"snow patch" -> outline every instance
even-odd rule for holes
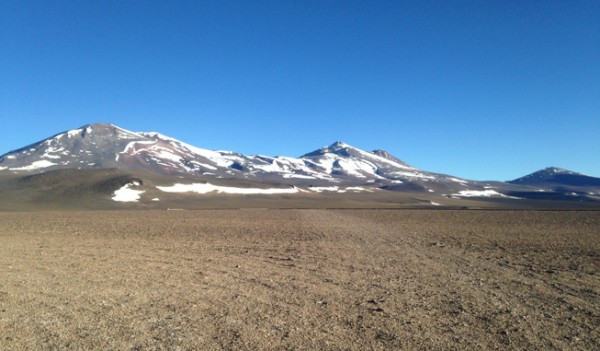
[[[69,151],[65,151],[65,148],[61,146],[61,147],[50,146],[46,149],[46,153],[52,153],[64,151],[67,152]]]
[[[331,192],[336,192],[340,190],[338,186],[332,186],[328,187],[309,187],[309,190],[313,191],[318,193],[326,191]]]
[[[77,130],[73,130],[67,131],[67,135],[69,138],[79,135],[81,133],[81,129],[75,129]]]
[[[126,139],[139,138],[143,138],[143,136],[139,134],[122,128],[112,125],[110,126],[114,127],[117,131],[117,132],[119,135],[119,137]]]
[[[131,155],[134,155],[140,151],[136,150],[136,144],[147,145],[152,145],[156,143],[156,141],[134,141],[129,143],[128,143],[122,152],[119,152],[122,154],[131,152]]]
[[[361,187],[348,187],[343,190],[355,192],[361,192],[365,191],[368,192],[372,192],[370,191],[372,190]]]
[[[115,191],[113,195],[112,200],[122,202],[138,202],[140,197],[145,191],[143,190],[139,190],[131,189],[131,186],[139,186],[139,182],[134,181],[134,182],[125,185],[119,189]]]
[[[21,167],[17,168],[11,168],[9,169],[15,171],[30,170],[34,170],[36,169],[49,167],[57,164],[46,160],[38,160],[40,161],[35,161],[31,164],[28,166]]]
[[[229,194],[242,194],[246,195],[253,194],[290,194],[299,192],[299,189],[295,187],[291,188],[245,188],[221,186],[215,185],[208,183],[202,183],[182,184],[178,183],[171,186],[157,186],[158,189],[164,192],[177,193],[193,192],[201,194],[204,194],[213,192]]]
[[[484,197],[499,196],[503,196],[503,194],[501,194],[494,190],[462,190],[457,194],[453,194],[454,196],[471,197]]]
[[[435,179],[436,177],[435,176],[427,175],[421,173],[416,171],[412,172],[398,171],[394,172],[392,172],[388,173],[392,176],[397,177],[409,177],[413,178],[430,179]]]
[[[456,194],[452,194],[452,196],[467,197],[504,197],[508,198],[519,199],[518,197],[512,197],[498,192],[494,190],[488,190],[463,190],[458,192],[460,193]]]
[[[168,149],[161,147],[152,147],[153,148],[151,150],[155,153],[158,158],[171,161],[175,163],[181,163],[182,159],[184,158],[180,155],[173,153]]]
[[[206,168],[210,170],[216,170],[219,168],[207,164],[194,161],[191,161],[191,163],[197,166],[202,168]],[[209,173],[207,172],[203,173],[205,174]]]
[[[46,153],[41,156],[42,158],[59,159],[62,157],[58,155],[54,155]]]

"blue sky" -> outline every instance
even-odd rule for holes
[[[134,131],[158,131],[203,148],[232,150],[252,154],[298,156],[338,140],[368,150],[382,148],[419,168],[474,179],[513,179],[547,166],[558,166],[600,177],[600,1],[587,1],[247,1],[53,1],[3,0],[0,4],[0,154],[62,131],[95,122],[109,122]]]

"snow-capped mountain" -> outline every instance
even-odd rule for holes
[[[402,161],[383,150],[376,150],[372,152],[367,152],[339,141],[333,144],[304,155],[300,159],[310,162],[320,171],[335,177],[339,180],[361,180],[365,182],[384,184],[387,188],[411,188],[411,190],[426,190],[431,192],[444,189],[464,189],[468,187],[480,188],[475,182],[459,178],[420,170]]]
[[[391,186],[414,182],[431,184],[431,186],[421,186],[422,190],[438,189],[441,184],[464,188],[475,183],[453,177],[423,171],[405,163],[382,150],[367,152],[340,142],[319,149],[298,158],[290,157],[274,157],[258,155],[246,155],[229,151],[215,151],[196,147],[156,132],[132,132],[110,124],[92,124],[65,132],[6,154],[0,157],[0,170],[19,173],[36,173],[56,169],[75,168],[79,169],[106,168],[135,169],[163,174],[190,175],[204,177],[244,179],[289,184],[320,185],[332,183],[340,184],[370,184],[378,186]]]
[[[418,177],[429,177],[417,169],[395,158],[382,150],[377,151],[389,157],[383,157],[379,154],[367,152],[338,141],[333,144],[307,154],[301,157],[303,159],[313,163],[319,169],[324,172],[341,177],[346,177],[378,179],[395,179],[399,176]]]
[[[535,199],[546,198],[585,201],[596,201],[600,193],[600,179],[556,168],[549,168],[510,182],[478,182],[425,171],[408,164],[382,150],[368,152],[339,141],[298,157],[274,157],[259,155],[246,155],[230,151],[215,151],[197,147],[155,132],[132,132],[110,124],[92,124],[54,135],[49,138],[0,156],[0,175],[24,176],[58,170],[118,169],[123,172],[130,171],[152,173],[164,176],[180,176],[197,179],[201,182],[223,184],[231,181],[252,184],[260,183],[312,192],[332,191],[343,192],[347,189],[360,189],[365,192],[380,189],[405,192],[419,192],[453,199],[471,197],[491,197],[506,199]]]

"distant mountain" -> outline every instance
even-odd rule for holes
[[[316,165],[316,169],[338,178],[356,178],[372,180],[386,180],[398,183],[405,181],[414,181],[418,179],[425,181],[453,181],[466,182],[468,181],[420,170],[402,161],[382,150],[377,150],[374,152],[367,152],[339,141],[330,145],[304,155],[300,159]]]
[[[554,167],[548,167],[525,176],[506,183],[520,188],[511,189],[510,187],[505,189],[504,193],[510,196],[533,200],[571,201],[586,202],[596,202],[600,201],[600,178],[591,177],[583,174],[560,168]]]
[[[475,184],[466,180],[419,170],[382,150],[367,152],[341,142],[337,142],[309,153],[299,158],[289,157],[274,157],[258,155],[246,155],[230,151],[214,151],[193,146],[156,132],[132,132],[110,124],[91,124],[55,135],[49,138],[17,150],[12,151],[0,157],[0,170],[22,173],[34,173],[58,169],[96,169],[111,168],[140,170],[166,175],[191,175],[207,178],[245,179],[257,181],[297,185],[308,185],[321,186],[329,184],[370,184],[374,186],[387,186],[405,183],[418,183],[417,189],[453,189]]]
[[[525,176],[508,182],[509,183],[514,184],[534,186],[552,186],[550,187],[565,186],[592,187],[600,187],[600,178],[596,178],[564,169],[555,167],[548,167]]]
[[[132,132],[111,124],[92,124],[64,132],[0,156],[0,175],[5,181],[2,186],[5,195],[18,188],[26,193],[33,188],[54,189],[52,193],[45,193],[44,198],[74,193],[90,194],[112,192],[116,186],[141,187],[137,185],[122,184],[132,177],[148,177],[160,180],[156,187],[177,183],[179,179],[205,184],[201,188],[243,193],[250,190],[232,190],[227,186],[254,187],[265,187],[279,193],[323,193],[370,192],[384,190],[395,192],[421,193],[417,196],[436,196],[448,199],[481,198],[513,201],[522,199],[584,201],[600,201],[600,179],[556,168],[548,168],[510,182],[478,182],[418,169],[383,150],[365,151],[339,141],[308,153],[300,157],[275,157],[259,155],[247,155],[231,151],[215,151],[194,146],[156,132]],[[65,181],[61,176],[82,177],[92,174],[102,178],[92,185],[80,180]],[[26,178],[31,175],[51,172],[45,176]],[[117,170],[119,175],[114,181],[112,173]],[[253,192],[265,193],[264,189]]]

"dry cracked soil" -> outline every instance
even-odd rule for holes
[[[265,210],[249,210],[54,212],[0,212],[0,350],[452,350],[600,350],[600,211]]]

